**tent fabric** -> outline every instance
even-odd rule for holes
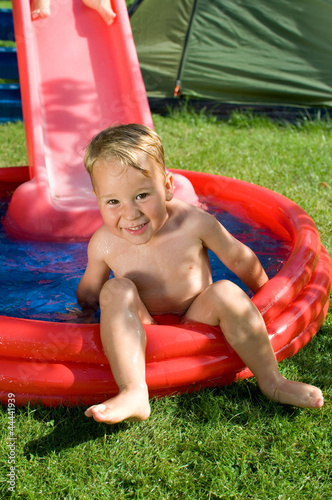
[[[177,76],[186,39],[187,30],[193,6],[193,0],[183,0],[179,1],[169,0],[161,0],[147,1],[143,0],[135,12],[130,18],[134,39],[147,92],[159,97],[172,96],[176,84]]]
[[[332,106],[332,31],[330,26],[332,17],[332,0],[234,0],[143,0],[131,17],[131,24],[139,60],[148,97],[171,98],[177,85],[182,96],[219,101],[224,103],[289,106]]]

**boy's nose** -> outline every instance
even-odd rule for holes
[[[136,204],[128,203],[123,205],[122,216],[125,220],[134,220],[140,216],[140,213],[138,209],[135,205]]]

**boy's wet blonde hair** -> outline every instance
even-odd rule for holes
[[[118,159],[124,166],[129,165],[141,171],[144,175],[149,176],[149,172],[140,166],[139,161],[142,153],[148,155],[155,163],[166,178],[166,170],[164,160],[164,150],[160,139],[156,132],[150,128],[140,124],[133,123],[133,124],[115,126],[109,127],[101,131],[92,139],[85,152],[84,164],[93,181],[93,167],[97,161],[108,161],[112,159]]]

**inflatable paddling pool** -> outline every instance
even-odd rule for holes
[[[279,361],[293,355],[309,341],[323,323],[327,311],[331,286],[331,263],[327,252],[321,244],[318,232],[311,218],[297,205],[288,199],[267,189],[238,180],[209,174],[181,171],[191,182],[199,198],[228,211],[258,222],[284,241],[291,242],[292,249],[289,257],[280,270],[252,299],[264,317],[273,348]],[[9,392],[14,394],[18,405],[30,401],[52,406],[62,404],[94,404],[118,392],[100,342],[98,324],[59,323],[1,316],[0,321],[1,362],[0,367],[0,400],[6,404]],[[146,375],[151,397],[180,392],[196,390],[202,387],[228,384],[238,379],[252,375],[229,346],[218,328],[200,324],[178,324],[178,318],[171,316],[164,316],[162,324],[146,326],[147,339],[147,366]],[[23,168],[0,169],[0,192],[11,191],[29,177],[27,169]]]

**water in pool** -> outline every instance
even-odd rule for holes
[[[0,315],[21,318],[27,318],[36,320],[82,322],[75,311],[78,307],[76,300],[76,288],[86,266],[86,257],[87,243],[56,243],[19,241],[9,238],[1,223],[0,234],[1,258],[0,267]],[[251,248],[258,256],[265,270],[270,278],[276,274],[290,254],[290,246],[279,239],[265,228],[261,228],[256,224],[249,224],[224,211],[209,207],[209,211],[236,237]],[[211,265],[214,281],[225,278],[233,280],[249,293],[242,283],[210,252]],[[2,199],[0,203],[0,215],[3,219],[7,209],[8,200]],[[97,314],[94,321],[98,321]]]

